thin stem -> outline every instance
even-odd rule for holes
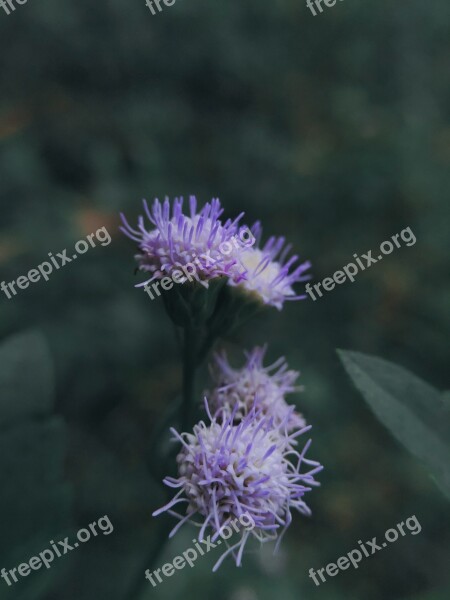
[[[189,325],[184,328],[183,347],[183,402],[181,410],[181,431],[187,431],[191,425],[192,409],[194,401],[195,391],[195,378],[197,365],[196,354],[196,339],[197,331]]]

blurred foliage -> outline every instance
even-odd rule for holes
[[[448,577],[450,527],[447,504],[419,464],[396,444],[363,404],[340,366],[333,348],[349,348],[380,356],[403,365],[440,389],[447,387],[450,284],[448,278],[448,191],[450,182],[449,71],[448,65],[450,6],[446,0],[357,2],[345,0],[314,18],[299,0],[210,3],[182,0],[154,17],[143,2],[30,0],[10,15],[0,14],[1,71],[0,128],[0,279],[10,281],[104,225],[114,237],[110,246],[97,248],[10,299],[0,292],[0,338],[34,328],[48,341],[55,375],[55,405],[48,398],[49,389],[25,357],[22,377],[6,366],[2,380],[2,439],[5,507],[2,512],[3,564],[12,569],[68,526],[81,527],[107,513],[115,526],[114,535],[93,540],[52,566],[50,593],[35,573],[9,589],[1,580],[1,593],[52,600],[132,600],[131,592],[140,580],[144,597],[252,600],[274,598],[391,600],[407,597],[437,598]],[[231,348],[271,342],[269,360],[285,354],[292,368],[300,369],[305,390],[295,401],[314,427],[311,455],[325,465],[320,488],[311,495],[312,519],[295,518],[279,557],[249,555],[240,570],[227,563],[212,577],[213,555],[154,589],[142,576],[158,532],[150,513],[164,500],[160,485],[150,475],[148,462],[155,424],[179,392],[181,375],[176,342],[161,302],[152,301],[135,286],[133,245],[117,232],[119,210],[133,220],[141,210],[140,198],[194,193],[203,201],[219,195],[230,217],[245,209],[250,222],[260,217],[267,233],[286,235],[301,256],[312,260],[318,281],[409,225],[418,239],[414,246],[400,248],[367,271],[315,302],[293,303],[251,323],[228,343]],[[370,539],[415,513],[423,528],[419,536],[403,538],[373,558],[316,588],[307,575],[309,567],[321,568],[356,546],[357,539]],[[172,540],[165,550],[168,559],[190,544],[190,530]],[[55,483],[57,503],[42,496],[41,485],[48,475]],[[44,377],[47,351],[42,347],[32,352]],[[66,519],[65,489],[74,496]],[[65,484],[61,482],[60,460],[65,455]]]
[[[446,394],[441,394],[431,386],[404,369],[387,361],[355,352],[339,351],[340,357],[347,372],[355,385],[378,418],[405,447],[425,464],[443,493],[450,499],[450,405]]]
[[[3,483],[0,501],[0,510],[2,522],[0,549],[1,562],[8,570],[36,555],[50,544],[48,539],[70,527],[70,513],[71,491],[69,486],[64,480],[64,464],[67,442],[67,432],[62,418],[53,414],[53,374],[51,358],[45,342],[40,335],[33,331],[9,339],[0,346],[0,386],[2,402],[2,411],[0,425],[0,475]],[[2,598],[20,598],[33,600],[46,597],[46,592],[54,586],[56,580],[61,577],[61,571],[42,569],[36,575],[36,579],[23,579],[19,597],[11,576],[9,577],[10,587],[2,590]],[[2,580],[3,588],[8,584]]]

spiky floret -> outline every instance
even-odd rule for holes
[[[199,281],[207,287],[208,280],[223,275],[232,275],[238,282],[243,269],[238,263],[236,258],[239,248],[236,243],[231,244],[232,239],[239,231],[238,225],[243,213],[234,220],[228,220],[223,223],[220,219],[223,212],[219,199],[213,199],[210,203],[206,203],[201,210],[197,211],[197,199],[190,195],[189,204],[189,214],[183,213],[183,198],[174,198],[173,207],[167,197],[162,204],[157,198],[150,209],[146,201],[143,201],[145,213],[153,228],[147,229],[143,215],[139,216],[137,229],[131,227],[123,214],[121,214],[123,225],[120,230],[137,243],[141,252],[135,256],[140,270],[150,273],[150,279],[138,285],[145,285],[154,280],[162,278],[186,265],[193,265]],[[181,276],[179,282],[183,282]]]
[[[255,348],[249,352],[245,352],[246,362],[242,368],[238,369],[232,368],[225,352],[214,355],[214,363],[209,367],[214,384],[214,388],[208,395],[210,399],[210,405],[213,412],[222,411],[228,416],[236,406],[234,422],[238,422],[248,414],[254,407],[265,415],[272,417],[275,428],[285,423],[288,431],[304,427],[306,423],[303,417],[295,411],[295,407],[288,405],[285,398],[287,394],[302,389],[294,385],[299,375],[298,371],[290,370],[284,357],[279,358],[276,362],[266,367],[262,366],[267,350],[267,346]]]
[[[260,249],[262,233],[261,225],[258,221],[251,229],[257,241],[257,245],[242,250],[237,257],[245,275],[237,279],[230,278],[230,285],[239,286],[247,292],[255,296],[265,304],[274,306],[281,311],[284,301],[305,299],[307,295],[297,295],[292,286],[296,283],[307,281],[311,276],[304,273],[312,266],[308,260],[294,267],[299,258],[296,254],[288,259],[292,244],[285,245],[285,238],[272,236]]]
[[[212,416],[205,401],[210,423],[200,422],[194,428],[193,433],[179,433],[172,429],[175,438],[182,443],[182,448],[177,458],[179,474],[177,478],[168,477],[163,481],[167,486],[180,489],[172,500],[153,514],[157,515],[166,511],[180,520],[169,536],[174,535],[181,525],[188,521],[195,523],[200,527],[199,541],[203,539],[208,528],[213,531],[212,541],[220,535],[221,529],[233,520],[245,514],[250,516],[255,524],[253,530],[242,532],[239,541],[223,553],[213,570],[217,569],[228,554],[233,554],[237,567],[241,564],[243,551],[250,534],[262,542],[278,538],[279,544],[282,535],[292,521],[291,512],[294,509],[305,515],[310,515],[310,510],[303,500],[304,494],[317,484],[313,477],[322,468],[317,462],[306,459],[305,454],[310,444],[310,440],[299,454],[294,448],[297,437],[310,428],[303,428],[285,438],[278,429],[273,429],[271,419],[253,409],[238,425],[234,425],[234,413],[219,420]],[[172,509],[179,504],[187,504],[184,514],[179,514]],[[309,471],[301,474],[299,469],[306,464]]]

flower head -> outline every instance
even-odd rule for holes
[[[177,458],[179,474],[177,478],[167,477],[164,481],[167,486],[180,489],[173,499],[165,506],[156,511],[154,515],[167,511],[181,520],[169,535],[174,534],[183,523],[190,521],[201,527],[199,541],[203,539],[206,529],[210,528],[213,532],[212,540],[216,540],[224,526],[246,513],[256,524],[252,530],[243,532],[238,542],[228,548],[216,564],[213,570],[217,569],[228,554],[233,554],[236,564],[240,566],[243,550],[250,533],[262,542],[278,538],[279,543],[282,534],[291,522],[291,510],[295,509],[307,516],[311,512],[303,500],[303,495],[315,485],[314,474],[321,470],[319,463],[305,459],[308,442],[301,453],[294,450],[295,438],[309,428],[302,429],[290,436],[288,445],[277,430],[272,429],[270,419],[253,409],[238,425],[234,425],[234,413],[220,421],[212,417],[206,403],[210,424],[206,424],[202,421],[194,427],[193,433],[179,434],[173,429],[174,436],[182,443],[182,448]],[[177,504],[186,504],[185,513],[180,515],[171,509]],[[300,468],[304,462],[310,468],[309,472],[301,474]],[[296,458],[296,464],[290,461],[291,457]]]
[[[292,286],[296,283],[308,280],[311,276],[303,274],[312,266],[308,261],[302,263],[293,268],[298,259],[297,255],[287,258],[292,246],[290,244],[285,247],[285,238],[272,236],[262,248],[254,247],[243,249],[237,257],[245,275],[237,279],[231,278],[229,284],[238,286],[256,297],[265,304],[273,306],[281,310],[285,300],[298,300],[306,298],[306,295],[296,295]],[[259,245],[261,240],[262,229],[258,221],[251,229]]]
[[[263,362],[267,347],[256,347],[250,352],[246,353],[247,361],[241,369],[233,369],[229,363],[226,354],[216,354],[210,370],[215,386],[210,395],[210,404],[213,412],[221,411],[228,415],[235,409],[235,422],[239,421],[251,412],[254,407],[273,419],[274,426],[279,427],[284,423],[288,431],[304,427],[306,423],[302,416],[295,412],[294,407],[288,405],[285,399],[286,394],[301,389],[294,385],[300,373],[288,369],[288,365],[283,357],[278,360],[270,366],[264,367]]]
[[[216,277],[233,274],[233,278],[238,281],[243,270],[238,263],[236,256],[240,248],[238,244],[232,242],[233,237],[238,235],[241,231],[238,225],[243,213],[234,220],[228,220],[223,223],[220,219],[223,212],[219,199],[214,199],[197,212],[197,199],[191,195],[189,202],[189,214],[183,213],[183,198],[175,198],[172,209],[168,197],[162,204],[157,198],[150,209],[146,201],[143,202],[146,215],[153,227],[147,230],[143,216],[139,216],[137,229],[131,228],[124,215],[121,215],[123,226],[121,230],[139,245],[140,252],[136,256],[140,270],[150,273],[150,279],[138,285],[144,285],[156,279],[162,278],[174,271],[189,265],[197,280],[207,287],[209,280]]]

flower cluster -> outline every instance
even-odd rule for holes
[[[200,528],[198,539],[203,542],[207,531],[214,543],[229,524],[246,516],[255,526],[239,532],[238,542],[232,543],[224,537],[227,548],[214,566],[215,571],[229,554],[240,566],[244,549],[249,538],[253,537],[262,543],[276,539],[275,551],[292,520],[292,510],[308,516],[311,512],[304,500],[304,495],[316,485],[315,475],[323,468],[318,462],[305,458],[311,440],[299,447],[299,438],[310,429],[294,406],[287,403],[286,396],[299,388],[295,386],[299,373],[289,369],[284,357],[269,366],[264,366],[266,348],[257,347],[247,353],[244,366],[239,369],[232,368],[225,354],[216,354],[211,369],[213,384],[205,399],[206,417],[191,428],[195,420],[191,412],[195,396],[195,372],[217,340],[235,329],[265,306],[273,306],[281,310],[285,301],[303,299],[294,290],[295,284],[308,280],[309,262],[300,262],[297,255],[290,256],[291,247],[283,237],[271,237],[262,244],[262,228],[258,221],[251,228],[242,223],[243,213],[233,220],[224,220],[222,206],[217,198],[198,210],[196,199],[190,196],[188,211],[183,211],[183,198],[161,202],[156,199],[151,207],[144,201],[145,214],[151,226],[147,227],[144,217],[139,217],[137,227],[133,228],[122,214],[122,231],[138,244],[137,267],[148,276],[143,286],[160,284],[165,291],[172,290],[173,283],[190,283],[163,296],[166,310],[178,330],[183,346],[183,403],[178,415],[183,432],[171,429],[175,441],[182,445],[177,457],[178,476],[166,476],[163,484],[177,491],[169,502],[154,512],[155,516],[165,512],[179,520],[168,537],[172,537],[184,523],[191,522]]]
[[[169,487],[179,490],[169,503],[156,511],[154,515],[166,511],[180,520],[170,534],[174,535],[181,525],[189,521],[200,527],[199,541],[203,539],[206,530],[211,528],[213,541],[219,536],[221,529],[234,519],[246,513],[254,520],[255,528],[242,532],[237,544],[229,545],[212,570],[217,569],[228,554],[233,556],[238,567],[241,563],[243,551],[250,534],[261,542],[277,539],[277,548],[284,532],[292,521],[292,509],[309,516],[310,510],[303,500],[304,494],[317,484],[313,476],[322,468],[320,464],[305,457],[310,441],[299,451],[297,438],[310,429],[295,411],[295,407],[286,405],[283,395],[293,390],[297,373],[288,370],[283,358],[269,367],[262,366],[265,349],[257,348],[247,354],[247,364],[239,371],[232,370],[225,357],[216,357],[216,379],[221,385],[211,391],[211,402],[204,401],[209,422],[200,421],[193,429],[192,433],[179,433],[172,428],[173,436],[183,445],[177,458],[178,478],[168,477],[163,482]],[[185,509],[181,514],[172,509],[176,506],[185,504]]]
[[[222,221],[223,210],[218,199],[214,199],[198,211],[196,197],[190,196],[188,214],[183,213],[183,198],[176,198],[172,205],[167,197],[163,203],[156,199],[151,208],[144,200],[144,210],[152,228],[147,229],[143,215],[139,217],[137,227],[133,228],[122,214],[123,232],[138,244],[139,252],[136,256],[139,269],[149,275],[148,279],[140,285],[146,285],[190,264],[198,264],[198,279],[206,288],[210,280],[225,276],[230,286],[237,287],[264,304],[281,309],[285,300],[299,300],[307,296],[294,293],[293,284],[310,279],[305,273],[311,265],[307,261],[294,266],[298,261],[297,255],[287,258],[292,246],[286,245],[283,237],[271,237],[265,244],[261,245],[262,229],[258,221],[250,228],[240,224],[243,213],[233,220]],[[244,230],[252,231],[256,245],[237,245],[230,242]]]

